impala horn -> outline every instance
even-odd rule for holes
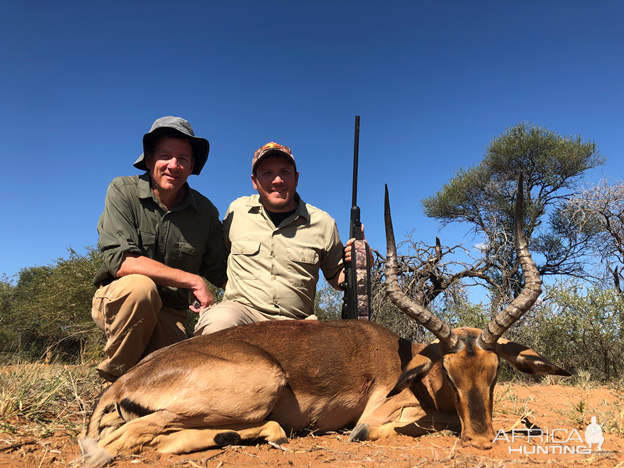
[[[541,293],[541,281],[537,267],[530,254],[523,227],[523,175],[521,171],[519,178],[514,219],[514,240],[516,252],[520,261],[525,281],[525,286],[519,295],[487,325],[475,343],[483,349],[492,350],[498,340],[506,330],[524,315],[533,305]]]
[[[453,332],[449,324],[433,315],[431,311],[420,305],[405,295],[400,288],[398,278],[398,266],[395,240],[392,223],[389,200],[388,189],[386,184],[385,189],[385,207],[384,212],[387,246],[387,254],[385,271],[386,279],[387,294],[395,305],[405,314],[414,319],[438,338],[440,342],[449,353],[455,353],[459,351],[463,348],[463,344]]]

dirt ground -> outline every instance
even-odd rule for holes
[[[116,460],[108,466],[117,468],[156,467],[225,468],[267,466],[300,467],[492,467],[541,466],[568,467],[624,467],[624,396],[620,391],[608,388],[586,388],[555,385],[528,386],[516,384],[499,384],[496,390],[494,429],[506,431],[525,428],[520,419],[524,417],[550,435],[526,441],[526,437],[512,439],[512,434],[499,434],[492,450],[484,451],[461,447],[457,436],[450,433],[438,433],[418,438],[400,436],[374,441],[347,443],[348,432],[317,436],[313,434],[291,439],[281,450],[267,445],[235,446],[183,455],[164,455],[153,451]],[[0,433],[0,468],[11,467],[20,468],[65,466],[81,454],[74,436],[59,431],[44,439]],[[586,448],[584,432],[592,416],[596,416],[598,424],[605,423],[603,427],[604,442],[601,452],[583,453],[578,453],[579,447]],[[70,466],[78,468],[81,464],[71,463]]]

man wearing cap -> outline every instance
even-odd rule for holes
[[[290,148],[271,142],[254,152],[251,180],[258,194],[237,199],[230,205],[223,223],[225,244],[229,251],[227,275],[228,280],[222,302],[201,312],[194,335],[207,334],[242,324],[270,320],[314,319],[314,302],[320,269],[331,286],[338,290],[340,283],[344,282],[343,248],[335,221],[327,213],[304,202],[296,192],[299,174]],[[351,261],[350,239],[345,250],[345,261]]]
[[[186,179],[192,174],[199,175],[208,157],[209,144],[206,139],[195,137],[190,123],[178,117],[164,117],[157,120],[143,139],[143,153],[135,163],[135,167],[146,172],[141,175],[114,178],[108,189],[104,209],[98,223],[99,243],[103,263],[93,283],[99,288],[94,296],[92,314],[95,323],[106,334],[105,360],[98,365],[98,371],[105,380],[114,381],[140,361],[145,355],[186,338],[186,311],[189,307],[195,312],[213,304],[214,299],[203,278],[220,287],[226,283],[226,251],[222,235],[222,227],[217,210],[207,198],[189,187]]]

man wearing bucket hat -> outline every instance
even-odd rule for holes
[[[226,283],[226,251],[222,235],[222,227],[217,210],[207,198],[189,187],[186,179],[192,174],[199,175],[208,157],[209,145],[207,140],[195,136],[189,123],[180,117],[164,117],[155,121],[150,130],[143,138],[143,152],[133,166],[146,172],[139,176],[118,177],[111,182],[106,195],[105,208],[98,223],[99,243],[103,263],[93,283],[99,288],[94,296],[92,314],[95,323],[106,335],[105,360],[97,366],[100,376],[112,382],[125,373],[147,354],[186,338],[186,309],[196,312],[215,302],[203,278],[220,287]]]
[[[195,329],[195,335],[207,334],[246,323],[271,320],[314,319],[314,302],[320,269],[331,286],[338,290],[344,279],[343,248],[334,219],[325,212],[304,202],[296,192],[299,176],[293,154],[288,147],[272,142],[256,150],[252,162],[252,184],[259,194],[237,199],[229,206],[223,225],[225,244],[229,251],[227,276],[228,280],[222,302],[202,311]],[[350,239],[345,250],[344,261],[351,261]]]

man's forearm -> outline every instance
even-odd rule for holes
[[[328,282],[335,290],[342,291],[341,287],[340,289],[340,284],[342,284],[345,280],[345,272],[344,268],[343,268],[340,273],[332,278],[332,279],[328,280]]]
[[[161,263],[144,256],[138,256],[129,253],[125,253],[122,263],[117,273],[117,278],[133,274],[138,274],[146,276],[153,280],[157,285],[174,287],[188,289],[194,294],[195,298],[199,301],[199,305],[193,304],[189,305],[190,310],[197,313],[203,308],[211,306],[214,302],[214,298],[208,287],[202,278],[198,275],[190,273],[177,269],[169,267]]]
[[[159,262],[144,256],[137,256],[132,254],[126,253],[117,274],[117,278],[133,274],[140,274],[148,277],[154,281],[157,285],[175,287],[188,289],[192,289],[196,287],[198,281],[203,281],[199,276],[177,269],[169,267]]]

